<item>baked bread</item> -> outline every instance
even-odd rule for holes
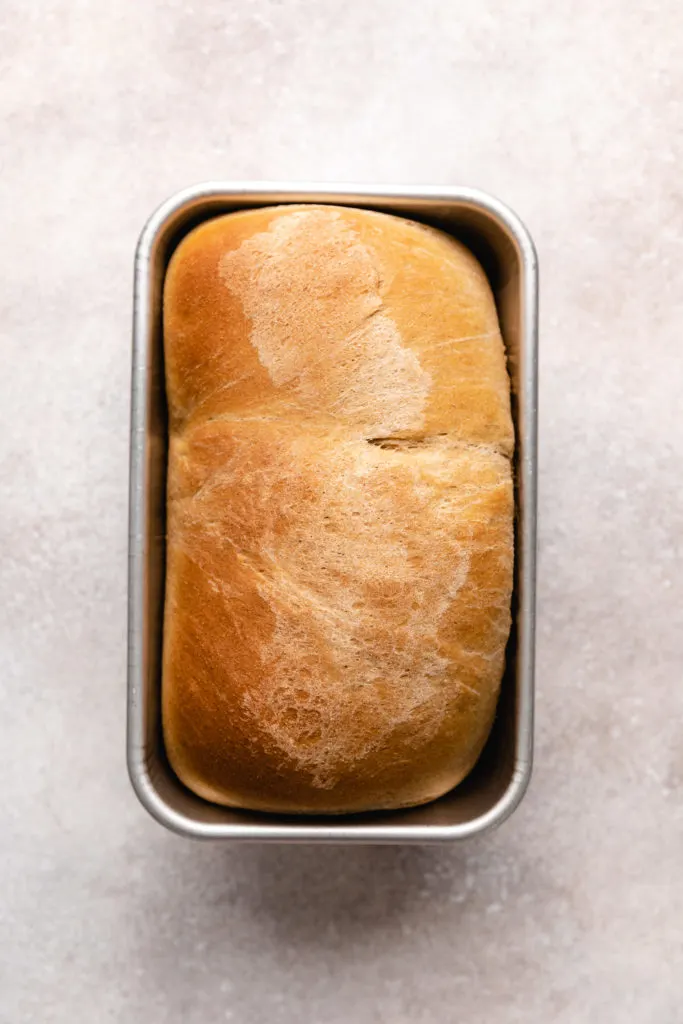
[[[398,217],[350,208],[293,204],[238,212],[207,221],[184,237],[170,261],[164,291],[165,372],[169,406],[168,529],[163,664],[163,725],[167,754],[177,775],[195,794],[217,803],[272,812],[334,814],[409,806],[432,800],[455,786],[474,767],[493,720],[509,630],[513,558],[512,429],[509,382],[494,300],[483,270],[469,250],[444,233]]]

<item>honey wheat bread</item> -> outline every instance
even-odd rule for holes
[[[513,556],[512,430],[508,376],[495,306],[486,277],[473,255],[450,236],[401,218],[349,208],[310,205],[262,208],[218,217],[197,227],[177,247],[168,269],[164,294],[164,345],[170,427],[167,564],[162,685],[163,723],[167,754],[179,778],[198,795],[218,803],[274,812],[339,813],[414,805],[436,798],[460,782],[476,762],[493,720],[509,630]]]

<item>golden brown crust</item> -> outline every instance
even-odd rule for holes
[[[206,222],[185,238],[172,258],[165,285],[165,355],[171,426],[168,497],[168,555],[163,668],[163,712],[166,747],[175,772],[195,792],[216,802],[269,811],[339,813],[411,805],[435,798],[459,782],[472,767],[491,728],[510,621],[513,501],[510,462],[513,440],[504,352],[489,284],[473,255],[447,235],[402,219],[355,209],[291,206],[241,212]]]

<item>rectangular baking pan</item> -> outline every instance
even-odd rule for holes
[[[211,182],[181,191],[162,205],[144,227],[136,250],[135,266],[130,483],[127,763],[132,784],[142,804],[159,822],[178,833],[193,838],[288,842],[423,843],[461,839],[485,832],[504,821],[518,805],[530,780],[533,744],[537,439],[537,261],[533,243],[525,227],[511,210],[488,194],[468,188],[304,185],[285,183],[233,183]],[[459,787],[435,802],[415,809],[333,818],[267,816],[213,805],[192,794],[175,777],[165,756],[160,711],[162,618],[164,597],[167,430],[162,337],[162,291],[166,268],[177,242],[200,221],[232,210],[277,204],[308,202],[338,204],[370,208],[423,221],[453,234],[470,247],[481,260],[494,290],[508,356],[516,431],[516,571],[513,601],[513,624],[499,706],[492,734],[475,769]]]

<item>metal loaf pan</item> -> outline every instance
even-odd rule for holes
[[[461,839],[479,834],[501,823],[517,807],[528,785],[531,770],[533,734],[537,439],[537,262],[533,243],[522,222],[504,205],[485,193],[465,188],[375,187],[216,182],[199,185],[176,194],[152,215],[140,237],[135,260],[130,499],[127,762],[132,784],[143,805],[158,821],[179,834],[194,838],[293,842],[421,843]],[[454,234],[476,253],[488,274],[496,299],[508,356],[516,431],[516,575],[513,602],[513,626],[498,711],[491,737],[475,769],[463,783],[438,801],[415,809],[335,818],[286,817],[259,815],[212,805],[189,792],[173,775],[164,752],[160,712],[160,663],[164,591],[167,430],[162,337],[162,291],[165,272],[175,246],[187,231],[205,219],[232,210],[277,204],[310,202],[360,206],[418,219]]]

